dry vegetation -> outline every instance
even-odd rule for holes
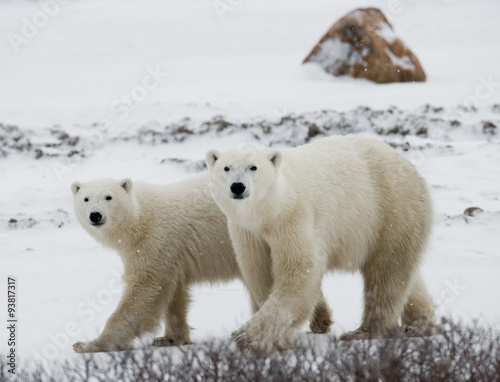
[[[330,336],[314,340],[308,344],[303,341],[294,349],[277,353],[269,358],[241,352],[228,342],[213,341],[193,346],[161,349],[147,348],[135,351],[84,355],[49,367],[38,364],[23,364],[18,369],[15,377],[7,374],[6,357],[1,356],[0,381],[50,382],[73,381],[177,381],[373,381],[500,381],[500,334],[489,327],[477,323],[465,325],[442,319],[441,326],[442,334],[432,337],[366,341],[342,342]]]

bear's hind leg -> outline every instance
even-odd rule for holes
[[[173,295],[167,303],[165,319],[165,331],[163,337],[154,338],[152,345],[161,347],[166,346],[177,346],[181,345],[192,344],[189,333],[189,326],[187,322],[187,316],[190,300],[188,287],[178,283],[175,291]]]
[[[309,327],[312,333],[316,333],[320,334],[329,333],[333,323],[331,310],[322,292],[321,291],[318,301],[315,306],[312,314]]]
[[[349,340],[375,338],[380,338],[397,335],[399,327],[398,321],[402,314],[409,294],[414,268],[414,262],[404,261],[398,261],[398,259],[386,260],[386,256],[372,256],[372,260],[367,262],[363,268],[362,273],[364,281],[364,311],[361,325],[357,330],[346,333],[340,337],[343,340]]]
[[[419,336],[436,334],[437,331],[434,325],[434,311],[432,301],[419,272],[416,276],[402,315],[402,322],[405,327],[406,325],[406,334],[409,336]]]

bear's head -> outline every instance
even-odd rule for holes
[[[74,196],[73,201],[75,214],[81,225],[90,233],[94,236],[103,236],[125,224],[129,224],[135,208],[134,198],[132,194],[133,181],[127,178],[122,180],[108,179],[101,179],[88,182],[74,182],[71,187]]]
[[[245,149],[233,150],[222,153],[215,150],[208,151],[206,155],[206,161],[210,177],[210,189],[215,200],[220,205],[226,201],[240,203],[243,201],[251,201],[256,202],[267,196],[271,189],[275,184],[282,158],[282,153],[278,150],[250,148],[243,148]]]

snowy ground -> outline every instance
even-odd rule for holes
[[[376,136],[394,145],[416,164],[429,183],[435,200],[436,226],[422,271],[440,314],[449,314],[467,320],[479,316],[500,329],[500,252],[500,140],[500,86],[499,3],[494,1],[400,1],[398,8],[391,8],[392,1],[353,1],[243,0],[219,17],[211,1],[82,1],[51,9],[51,17],[20,45],[11,46],[9,32],[21,35],[27,22],[44,23],[38,3],[6,1],[0,3],[0,170],[3,186],[0,190],[0,278],[7,286],[7,275],[16,277],[18,285],[18,354],[23,358],[50,359],[72,357],[71,343],[97,336],[119,299],[121,264],[116,254],[97,245],[76,223],[71,208],[70,182],[112,176],[162,183],[177,181],[200,170],[205,151],[210,148],[226,149],[248,144],[294,146],[325,135],[355,133]],[[300,67],[300,63],[329,26],[353,7],[374,5],[385,11],[400,36],[419,57],[429,80],[424,84],[375,85],[366,81],[329,77],[312,65]],[[195,341],[226,337],[250,317],[247,297],[239,281],[215,287],[201,286],[194,288],[194,301],[189,318]],[[323,289],[334,311],[336,335],[356,327],[361,315],[361,282],[358,276],[333,274],[324,278]],[[485,211],[471,218],[462,215],[466,207],[478,206]],[[0,353],[7,352],[5,330],[0,331]],[[6,310],[6,293],[1,293],[0,308]],[[134,101],[128,105],[122,102],[127,96]],[[145,80],[150,90],[140,90]]]

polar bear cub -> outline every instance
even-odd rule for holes
[[[426,183],[413,166],[391,147],[374,139],[358,136],[325,138],[294,149],[280,150],[247,148],[221,153],[213,149],[206,154],[212,196],[227,217],[229,231],[246,286],[260,309],[233,336],[240,345],[247,346],[251,343],[269,350],[286,345],[298,326],[308,317],[319,296],[322,277],[327,269],[360,270],[364,281],[364,311],[360,328],[341,337],[346,340],[383,337],[391,334],[398,326],[399,318],[410,329],[430,325],[434,317],[431,300],[420,275],[419,266],[431,231],[433,210]]]
[[[195,283],[225,281],[241,277],[227,229],[227,219],[214,202],[208,188],[208,175],[205,173],[180,182],[162,186],[143,182],[134,182],[130,179],[102,179],[84,183],[75,181],[71,186],[74,196],[74,208],[77,219],[85,230],[99,242],[116,250],[123,260],[125,290],[115,311],[109,318],[101,335],[93,341],[76,343],[73,347],[76,352],[96,352],[131,349],[133,339],[156,329],[162,319],[165,324],[164,336],[154,340],[153,345],[160,346],[190,344],[189,326],[186,319],[189,301],[189,286]],[[321,297],[315,309],[315,314],[310,326],[312,331],[320,333],[327,332],[331,323],[330,310]],[[257,310],[257,305],[253,303],[253,311]]]

